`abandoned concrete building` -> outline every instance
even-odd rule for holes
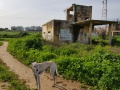
[[[104,25],[108,24],[109,26],[109,36],[108,34],[109,38],[109,44],[111,44],[111,33],[113,29],[113,27],[116,23],[116,21],[97,20],[92,20],[92,6],[86,6],[82,5],[72,4],[73,5],[64,10],[66,13],[66,20],[56,20],[54,19],[42,25],[42,35],[44,39],[55,42],[65,41],[72,42],[89,43],[91,44],[92,42],[92,34],[94,26],[99,25]]]

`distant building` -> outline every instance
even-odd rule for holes
[[[23,26],[11,26],[11,30],[19,30],[17,31],[21,30],[19,31],[24,31],[24,30]]]
[[[25,27],[25,31],[42,31],[42,27],[38,26],[33,26],[29,27]]]
[[[32,30],[36,30],[36,26],[31,26],[30,29]]]
[[[32,29],[29,27],[25,27],[25,31],[30,31]]]
[[[38,26],[36,26],[36,31],[42,31],[42,27]]]

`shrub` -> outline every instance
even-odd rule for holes
[[[68,56],[72,54],[75,54],[76,52],[73,48],[65,47],[66,48],[62,48],[60,54],[62,56],[68,55]]]
[[[120,46],[120,37],[118,35],[117,37],[113,37],[112,40],[112,45],[116,46],[114,45],[119,46]]]
[[[42,39],[40,34],[36,34],[38,35],[33,35],[28,37],[24,40],[25,46],[27,49],[33,48],[36,49],[42,49]]]

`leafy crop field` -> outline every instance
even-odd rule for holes
[[[21,38],[13,39],[9,41],[8,51],[23,63],[27,65],[29,65],[33,62],[35,61],[40,62],[47,61],[52,60],[50,61],[55,61],[58,65],[59,72],[64,78],[69,79],[75,80],[90,86],[92,86],[92,89],[105,90],[119,90],[120,88],[120,53],[120,47],[114,46],[115,47],[110,46],[96,45],[89,46],[91,45],[86,45],[78,43],[67,44],[65,43],[59,44],[61,43],[54,43],[48,42],[43,40],[40,34],[35,34],[37,35],[29,35]]]
[[[12,71],[11,73],[8,69],[8,67],[6,67],[6,66],[2,61],[1,59],[0,61],[0,82],[8,82],[9,84],[7,88],[7,90],[30,90],[26,85],[25,87],[25,82],[23,81],[18,80],[17,74],[16,76]]]

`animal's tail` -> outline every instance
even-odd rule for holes
[[[58,72],[58,71],[56,67],[56,72],[57,76],[62,77]]]

